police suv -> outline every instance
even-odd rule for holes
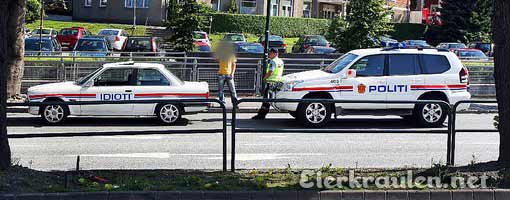
[[[98,101],[155,100],[187,98],[198,98],[205,99],[209,97],[209,91],[207,82],[184,82],[174,75],[161,64],[125,62],[105,64],[90,74],[74,82],[68,82],[54,83],[35,86],[28,89],[29,102],[75,102]],[[59,123],[65,120],[68,115],[83,116],[157,116],[161,122],[168,124],[175,123],[185,113],[199,112],[208,108],[206,103],[163,103],[159,104],[117,104],[83,105],[63,105],[33,106],[28,109],[31,114],[40,115],[43,120],[51,124]]]
[[[365,49],[355,50],[345,54],[324,69],[291,74],[284,76],[284,83],[282,88],[274,94],[276,98],[293,99],[325,99],[348,100],[401,101],[432,100],[440,100],[453,104],[459,101],[470,99],[471,95],[467,90],[469,86],[468,79],[468,71],[454,53],[441,49],[410,49],[389,48],[385,49]],[[437,127],[443,124],[447,116],[447,109],[437,104],[378,104],[356,103],[337,103],[333,105],[317,102],[311,103],[273,103],[277,109],[287,111],[307,127],[323,127],[330,119],[332,114],[339,115],[357,114],[372,115],[398,115],[406,119],[415,121],[420,127]],[[470,105],[462,104],[458,109],[466,109]]]

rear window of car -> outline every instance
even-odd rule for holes
[[[48,51],[52,50],[52,45],[50,40],[44,39],[40,41],[39,39],[29,39],[25,40],[25,51],[39,51],[41,46],[42,48],[41,52],[42,51]],[[41,44],[43,45],[40,45]]]
[[[104,36],[113,35],[118,35],[119,31],[115,30],[103,30],[99,32],[98,35],[106,35]]]
[[[69,35],[77,35],[79,34],[79,30],[77,29],[62,29],[59,34],[62,35],[68,36]]]
[[[151,39],[149,38],[129,38],[126,44],[126,45],[125,49],[130,50],[148,50],[148,51],[152,50]]]
[[[261,45],[241,45],[237,48],[239,53],[263,53],[264,49]]]
[[[442,73],[447,71],[451,68],[450,64],[448,60],[445,56],[439,55],[421,55],[422,66],[424,75],[425,74],[437,74]]]
[[[310,36],[312,37],[308,37],[305,39],[305,43],[310,45],[313,46],[327,46],[327,42],[328,43],[326,39],[322,36]]]
[[[75,50],[78,51],[107,51],[107,49],[106,42],[103,40],[96,40],[84,39],[80,39],[77,45]]]
[[[459,57],[474,57],[478,58],[482,57],[484,58],[487,56],[481,51],[459,51],[458,54]]]
[[[403,54],[399,55],[389,55],[389,75],[413,75],[420,74],[421,72],[418,55],[408,54]]]

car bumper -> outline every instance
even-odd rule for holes
[[[210,103],[186,103],[184,106],[184,112],[188,114],[200,112],[207,110],[210,106]]]
[[[470,100],[471,96],[471,94],[467,91],[463,91],[459,92],[452,92],[449,99],[450,103],[451,104],[453,105],[460,101],[469,100]],[[457,111],[467,110],[470,106],[470,104],[468,103],[462,103],[457,107]]]
[[[285,91],[281,91],[277,93],[276,94],[276,99],[302,99],[302,97],[307,93],[305,92],[299,92]],[[276,103],[272,103],[273,107],[274,107],[279,110],[284,111],[296,111],[299,103],[286,103],[274,102]]]

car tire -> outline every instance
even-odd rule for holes
[[[161,122],[168,125],[174,124],[180,120],[182,118],[183,110],[181,106],[176,104],[162,104],[157,107],[156,114],[160,122]]]
[[[436,104],[417,104],[413,112],[413,116],[417,125],[417,126],[421,127],[434,128],[442,126],[445,121],[448,114],[448,110],[446,109],[444,105]],[[422,100],[445,100],[437,97],[429,97],[431,98],[421,99]]]
[[[303,103],[299,104],[298,109],[297,118],[305,127],[316,128],[324,127],[329,121],[331,118],[332,111],[331,110],[331,106],[327,104],[316,102],[312,102],[310,103]]]
[[[41,118],[45,123],[54,125],[63,123],[67,118],[69,114],[69,110],[68,106],[64,105],[47,105],[45,106],[41,106],[40,112],[41,116]]]

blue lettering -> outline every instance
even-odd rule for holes
[[[117,100],[122,100],[122,94],[114,94],[114,99]]]
[[[369,92],[372,92],[377,90],[377,86],[369,86]]]
[[[387,88],[385,87],[387,86],[381,85],[377,87],[377,91],[380,92],[386,92]]]

